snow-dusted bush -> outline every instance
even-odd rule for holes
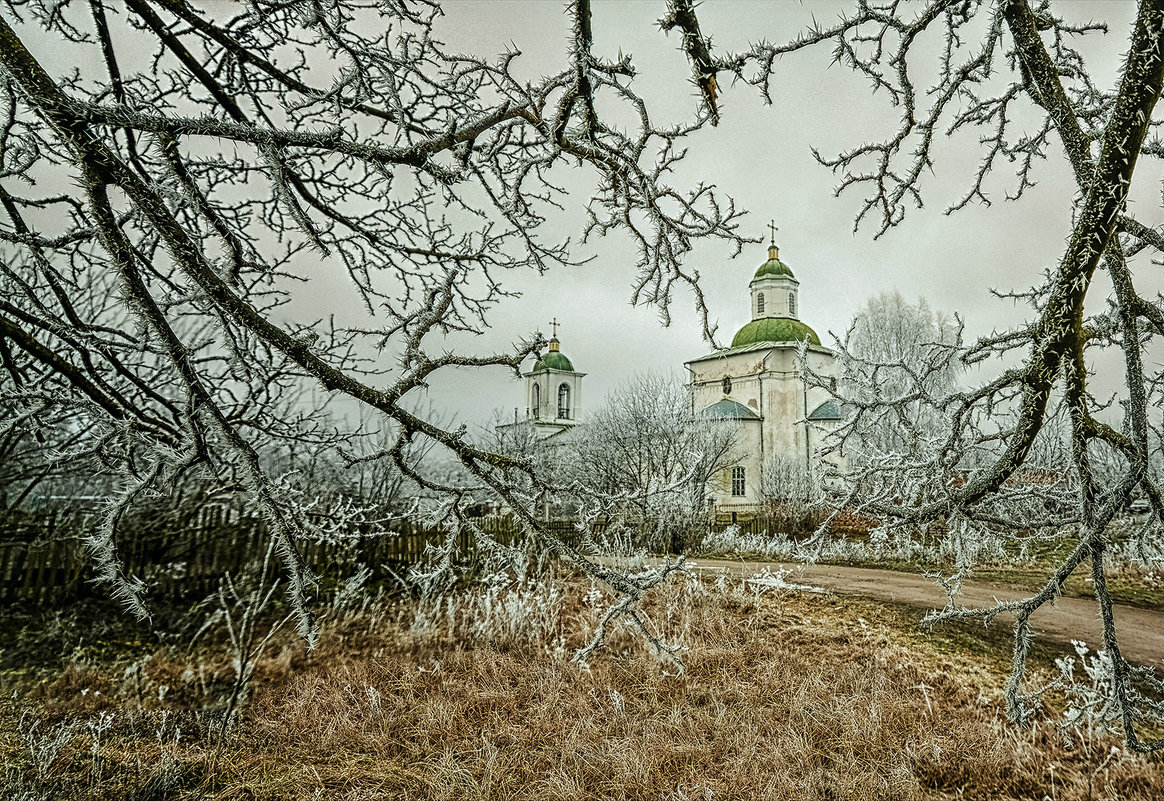
[[[692,553],[697,556],[728,555],[766,559],[774,561],[870,561],[887,560],[910,561],[931,561],[940,557],[939,547],[924,545],[911,537],[901,536],[897,530],[875,529],[867,541],[861,541],[820,536],[797,540],[782,532],[757,534],[743,533],[735,524],[719,532],[709,532]]]

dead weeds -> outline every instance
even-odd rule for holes
[[[647,611],[669,638],[685,645],[685,672],[666,671],[630,634],[618,633],[587,669],[569,661],[602,610],[601,594],[587,583],[558,578],[554,598],[530,596],[538,611],[537,637],[512,621],[486,616],[521,613],[513,598],[448,599],[419,617],[412,603],[381,603],[329,617],[315,652],[282,635],[259,665],[251,705],[226,739],[215,736],[214,703],[230,667],[208,649],[191,655],[162,646],[145,661],[73,664],[31,686],[14,684],[0,710],[0,746],[9,796],[21,798],[231,799],[526,798],[880,798],[884,797],[1151,798],[1164,794],[1164,774],[1158,759],[1126,755],[1115,737],[1084,738],[1058,728],[1054,709],[1032,728],[1019,729],[1004,721],[1001,692],[1007,666],[1005,637],[953,631],[930,634],[917,628],[918,613],[882,604],[817,594],[764,593],[692,579],[670,584],[649,603]]]

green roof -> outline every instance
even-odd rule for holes
[[[574,370],[572,363],[564,354],[559,351],[551,351],[539,357],[532,370],[536,372],[548,369],[573,372]]]
[[[811,421],[836,421],[842,419],[842,415],[841,410],[837,402],[830,400],[821,404],[806,418]]]
[[[770,258],[758,268],[753,280],[761,278],[765,276],[783,276],[794,277],[792,272],[788,265],[777,258]]]
[[[760,419],[759,415],[751,409],[735,401],[728,399],[724,399],[707,407],[702,411],[702,415],[707,417],[727,419]]]
[[[739,348],[763,342],[801,342],[807,338],[810,344],[820,346],[821,342],[815,331],[809,326],[797,319],[785,317],[767,317],[754,320],[742,327],[732,339],[731,349]]]

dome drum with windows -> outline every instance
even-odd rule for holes
[[[821,340],[815,331],[798,318],[798,296],[799,282],[788,265],[779,259],[779,249],[773,241],[768,250],[768,259],[757,270],[749,286],[752,296],[752,320],[741,328],[732,340],[731,348],[741,348],[764,342],[800,342],[808,340],[809,344],[821,346]]]

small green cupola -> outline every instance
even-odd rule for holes
[[[560,341],[555,337],[549,340],[548,345],[548,352],[538,358],[533,368],[534,373],[545,370],[574,371],[574,368],[571,362],[564,354],[560,352]]]
[[[773,243],[769,246],[768,254],[769,258],[757,270],[753,280],[760,279],[766,276],[786,276],[790,278],[795,278],[789,266],[778,258],[778,247]]]

